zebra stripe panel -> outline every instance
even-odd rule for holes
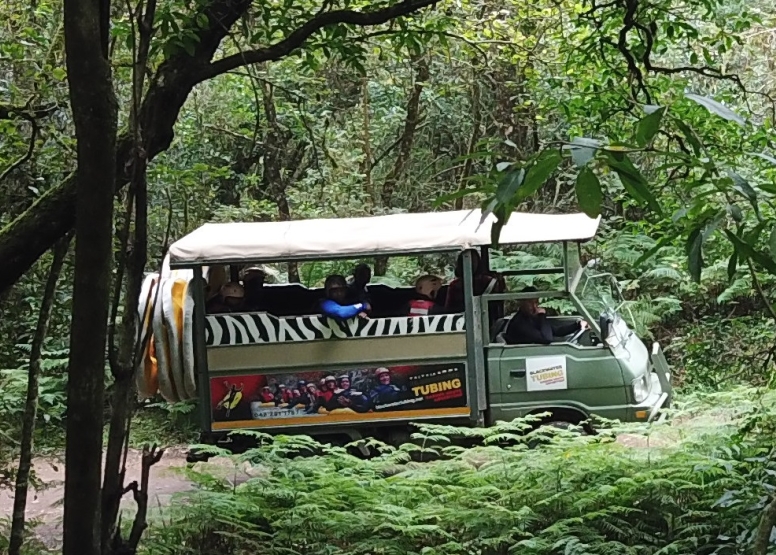
[[[263,343],[298,342],[334,338],[373,337],[449,333],[464,331],[464,314],[454,314],[412,317],[402,317],[371,319],[357,318],[342,322],[318,315],[280,318],[264,313],[244,313],[242,314],[223,314],[206,316],[205,336],[207,346],[241,345]]]

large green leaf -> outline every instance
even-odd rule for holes
[[[537,191],[547,180],[557,168],[562,159],[561,152],[557,149],[545,149],[537,158],[527,171],[522,187],[519,188],[517,198],[513,204],[515,205],[529,197]]]
[[[575,189],[580,210],[590,217],[597,217],[600,213],[601,205],[603,197],[599,180],[593,171],[588,167],[584,167],[580,171],[577,177]]]
[[[496,193],[496,199],[499,204],[503,204],[509,202],[518,190],[519,187],[523,184],[526,172],[523,168],[517,168],[506,173],[499,183]]]
[[[688,266],[692,280],[697,283],[700,281],[701,273],[703,266],[702,250],[703,240],[703,235],[700,228],[697,228],[690,233],[686,245],[686,251],[688,258]]]
[[[771,163],[771,164],[776,165],[776,158],[773,157],[764,153],[750,153],[752,154]]]
[[[733,204],[728,206],[729,212],[734,221],[738,223],[742,222],[743,218],[743,213],[738,205]]]
[[[733,170],[728,169],[727,173],[733,182],[734,188],[742,194],[752,203],[756,205],[757,193],[745,178]]]
[[[721,222],[725,219],[727,215],[727,211],[724,209],[718,211],[716,215],[710,219],[709,223],[704,227],[702,234],[703,241],[705,242],[709,237],[717,228]]]
[[[659,214],[662,213],[661,207],[654,196],[649,189],[647,181],[626,155],[615,156],[610,153],[607,157],[607,162],[610,168],[617,173],[623,186],[630,195],[636,200],[643,204],[648,205],[650,209]]]
[[[695,134],[689,126],[680,120],[674,118],[675,123],[684,136],[686,140],[691,146],[695,155],[700,157],[702,145]]]
[[[659,130],[662,119],[665,112],[665,107],[660,107],[643,117],[637,122],[634,135],[634,140],[640,147],[646,147],[652,140]]]
[[[771,274],[776,276],[776,261],[769,256],[757,250],[749,243],[729,230],[725,230],[726,234],[738,253],[739,257],[743,259],[750,259]]]
[[[709,111],[729,121],[735,122],[742,126],[745,126],[746,122],[742,117],[726,106],[711,98],[686,92],[685,97],[695,102],[704,107]]]
[[[737,271],[738,255],[736,251],[734,251],[729,260],[727,268],[728,282],[732,283],[735,277],[736,271]]]
[[[743,236],[743,240],[752,245],[756,245],[759,240],[766,223],[765,221],[761,221],[753,228],[749,231]]]
[[[491,230],[491,241],[493,247],[498,247],[501,230],[508,220],[511,214],[511,207],[504,204],[502,204],[495,208],[494,213],[496,220],[492,225]]]
[[[563,148],[570,151],[573,163],[580,168],[584,167],[594,156],[596,152],[601,146],[601,142],[593,139],[582,137],[574,137],[570,145],[565,145]]]

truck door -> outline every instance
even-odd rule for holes
[[[507,345],[493,350],[492,357],[499,350],[498,374],[500,379],[491,381],[494,395],[491,414],[494,419],[509,420],[545,408],[562,406],[572,408],[585,415],[595,413],[608,418],[620,418],[620,413],[627,403],[626,392],[621,368],[608,350],[602,347],[580,347],[566,343],[547,345]]]

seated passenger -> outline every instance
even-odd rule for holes
[[[319,396],[323,405],[329,401],[333,397],[334,393],[337,388],[336,378],[330,375],[324,378],[324,384],[319,393]]]
[[[266,291],[264,286],[266,275],[260,268],[252,267],[245,270],[243,274],[243,285],[245,292],[245,311],[257,312],[266,310],[265,304],[263,298]]]
[[[416,280],[415,286],[414,297],[408,304],[407,313],[410,317],[423,316],[431,314],[438,314],[443,312],[443,307],[438,306],[435,302],[437,294],[442,286],[442,280],[438,276],[430,275],[424,275]]]
[[[353,275],[348,280],[347,304],[364,303],[369,303],[368,284],[371,280],[372,274],[371,268],[366,264],[363,263],[356,266],[353,271]]]
[[[205,292],[206,304],[206,312],[211,312],[207,307],[211,304],[215,305],[221,303],[220,292],[223,285],[228,282],[225,266],[210,266],[212,267],[207,267]]]
[[[587,328],[587,322],[581,319],[575,322],[563,325],[555,324],[548,320],[545,309],[539,306],[537,298],[521,300],[519,310],[511,317],[503,336],[508,344],[549,344],[558,339]],[[522,292],[533,293],[537,291],[535,287],[527,287]]]
[[[356,412],[363,413],[367,412],[369,408],[367,397],[361,392],[351,390],[350,380],[348,375],[343,375],[338,378],[339,388],[334,391],[333,395],[325,405],[325,409],[329,412],[336,409],[349,408]]]
[[[502,292],[506,289],[503,277],[494,272],[485,272],[479,253],[473,249],[469,249],[472,255],[473,275],[473,291],[475,296],[491,293],[498,293]],[[463,290],[463,251],[458,257],[455,270],[455,278],[450,284],[448,288],[445,304],[446,309],[450,312],[458,313],[465,310]]]
[[[390,371],[383,367],[376,370],[375,375],[379,383],[372,390],[369,394],[371,404],[376,409],[378,405],[384,405],[398,401],[400,396],[401,391],[399,387],[391,383],[391,378]]]
[[[324,316],[338,320],[345,320],[357,317],[366,318],[370,307],[368,303],[360,302],[352,304],[347,304],[347,284],[345,278],[340,275],[332,275],[326,278],[324,287],[325,293],[325,297],[319,304],[319,310]]]
[[[292,399],[292,393],[285,384],[278,384],[275,395],[275,401],[276,405],[283,404],[288,404]]]
[[[301,394],[290,402],[287,407],[289,409],[302,405],[307,412],[314,412],[318,410],[318,391],[316,385],[313,383],[309,383],[301,390]]]
[[[259,397],[262,403],[275,403],[275,396],[273,395],[269,386],[263,386],[259,394]]]
[[[243,287],[238,283],[234,282],[230,282],[223,285],[219,295],[211,299],[206,305],[206,311],[213,314],[243,312],[246,310],[244,300],[245,293]]]

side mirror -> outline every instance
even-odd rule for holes
[[[600,316],[599,321],[599,325],[601,332],[601,340],[606,342],[606,339],[609,335],[609,331],[612,321],[609,316],[604,314]]]

